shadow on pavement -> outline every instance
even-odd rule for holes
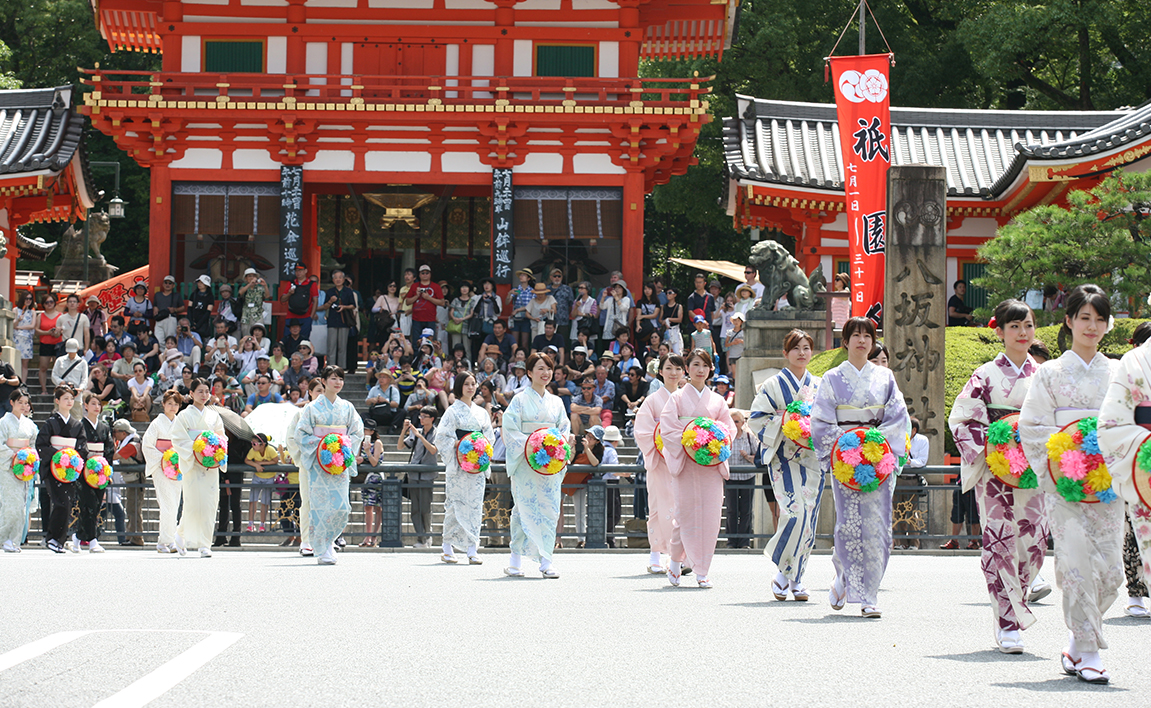
[[[989,685],[994,687],[1013,688],[1038,692],[1064,692],[1071,691],[1088,693],[1095,692],[1126,692],[1130,690],[1112,685],[1096,685],[1088,684],[1069,676],[1042,681],[1028,682],[1014,682],[994,683]]]
[[[963,654],[951,654],[928,656],[924,658],[956,661],[966,663],[994,663],[1010,661],[1015,662],[1033,662],[1050,661],[1050,659],[1026,653],[1015,655],[1004,654],[995,649],[989,649]]]
[[[858,615],[838,614],[830,614],[817,618],[792,618],[781,620],[787,622],[792,622],[808,624],[827,624],[864,622],[875,621]]]

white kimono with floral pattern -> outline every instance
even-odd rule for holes
[[[1096,415],[1107,391],[1112,372],[1119,364],[1097,353],[1089,364],[1069,349],[1060,357],[1041,366],[1031,385],[1020,415],[1019,431],[1022,445],[1032,468],[1039,478],[1040,488],[1047,493],[1047,512],[1051,533],[1055,543],[1055,572],[1057,582],[1063,593],[1064,618],[1081,652],[1094,652],[1107,647],[1102,632],[1102,617],[1116,598],[1123,579],[1122,554],[1124,507],[1120,502],[1091,504],[1065,501],[1058,493],[1048,469],[1047,440],[1063,426],[1059,422]]]
[[[207,469],[197,462],[193,453],[193,442],[201,432],[211,430],[222,441],[227,442],[226,433],[221,416],[209,407],[200,410],[191,404],[178,414],[173,422],[170,434],[173,446],[177,451],[179,468],[183,477],[181,484],[183,500],[183,509],[177,532],[188,548],[199,549],[210,548],[213,542],[219,499],[219,473],[226,471],[228,463],[227,458],[216,469]]]
[[[514,397],[503,416],[502,436],[506,446],[506,462],[514,503],[511,518],[511,551],[522,556],[536,560],[551,559],[554,548],[564,474],[540,475],[529,466],[524,453],[526,441],[530,434],[541,427],[555,427],[566,437],[570,431],[570,419],[565,415],[562,399],[548,392],[542,397],[530,386]]]
[[[485,410],[474,403],[469,405],[457,399],[447,410],[437,424],[434,443],[437,448],[441,462],[445,465],[445,496],[443,529],[442,534],[444,543],[450,543],[456,548],[467,549],[477,546],[483,518],[483,506],[486,476],[490,476],[490,468],[487,474],[473,474],[463,470],[457,460],[457,449],[459,442],[456,430],[481,431],[489,443],[495,439],[489,417]]]
[[[34,496],[34,480],[22,481],[16,478],[12,472],[13,461],[17,450],[8,447],[7,440],[27,440],[25,447],[34,447],[39,427],[28,417],[17,417],[13,412],[7,412],[0,420],[0,544],[10,541],[19,548],[27,532],[29,516]],[[48,469],[42,460],[41,469]]]
[[[308,536],[317,557],[327,552],[344,529],[350,515],[349,487],[351,478],[357,473],[354,455],[346,461],[346,470],[338,475],[329,474],[321,468],[316,454],[324,435],[317,435],[317,427],[344,427],[352,451],[360,449],[364,438],[364,424],[352,403],[338,397],[333,401],[322,395],[302,409],[298,423],[292,433],[300,453],[299,465],[301,481],[307,475],[309,492],[309,506],[307,518],[301,517],[301,525],[308,524]]]

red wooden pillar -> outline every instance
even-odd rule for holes
[[[167,164],[155,164],[150,167],[149,241],[149,282],[153,287],[162,281],[164,276],[171,274],[171,251],[173,235],[171,228],[171,180],[170,169]]]
[[[288,74],[306,74],[306,55],[305,38],[301,33],[291,32],[287,36],[286,70]],[[306,23],[306,11],[304,5],[305,0],[289,0],[289,5],[287,9],[287,20],[289,25],[301,26]]]
[[[494,52],[494,76],[499,77],[511,77],[514,72],[514,40],[502,34],[496,41]],[[497,7],[495,13],[495,27],[510,27],[515,25],[515,14],[514,5],[516,0],[496,0]]]
[[[638,0],[622,0],[620,4],[619,17],[619,28],[629,30],[629,39],[619,43],[619,77],[630,78],[638,76],[638,69],[642,29],[639,25],[639,17]]]
[[[621,258],[621,270],[631,292],[638,298],[642,290],[642,283],[644,279],[644,174],[642,170],[627,171],[623,187],[623,212]]]

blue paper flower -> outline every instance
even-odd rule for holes
[[[486,465],[490,463],[490,458],[486,453],[480,455],[478,459],[478,463],[482,466],[482,465]]]
[[[811,411],[811,405],[805,402],[800,405],[800,411],[799,411],[802,416],[809,416]]]
[[[727,436],[726,437],[726,433],[722,427],[717,425],[710,428],[714,438],[718,440],[725,440]]]
[[[861,464],[856,467],[854,475],[857,482],[862,486],[870,483],[876,480],[875,467],[869,464]]]
[[[331,465],[333,457],[331,451],[322,448],[320,455],[320,460],[323,465]]]
[[[84,465],[84,461],[78,456],[71,456],[71,465],[74,467],[81,467]]]
[[[717,456],[718,460],[721,462],[726,461],[730,456],[730,448],[725,446],[726,447],[721,448]]]
[[[471,439],[466,437],[461,440],[459,444],[459,451],[465,454],[473,450],[473,444]]]
[[[1083,453],[1089,455],[1100,454],[1100,449],[1098,444],[1097,431],[1093,429],[1092,431],[1083,436],[1083,441],[1081,446]]]
[[[534,462],[539,466],[547,465],[550,461],[550,457],[546,450],[542,449],[535,452],[532,457]]]
[[[860,444],[857,434],[852,431],[841,436],[838,441],[838,446],[840,450],[848,450],[858,448]]]
[[[1101,502],[1110,504],[1117,500],[1118,497],[1111,487],[1104,490],[1096,492],[1096,498]],[[1086,438],[1084,442],[1086,443]]]

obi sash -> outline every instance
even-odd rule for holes
[[[155,445],[156,449],[161,452],[164,452],[173,447],[172,443],[170,439],[157,439]]]
[[[314,429],[314,436],[322,438],[328,434],[347,435],[347,426],[337,426],[317,425]]]
[[[1134,423],[1146,429],[1151,430],[1151,404],[1139,404],[1134,411]]]
[[[1068,408],[1060,408],[1055,411],[1056,425],[1061,428],[1084,418],[1098,415],[1098,410],[1094,409]]]
[[[523,420],[521,423],[521,431],[523,434],[530,435],[540,428],[549,428],[556,427],[552,421],[541,421]]]
[[[87,442],[87,448],[90,456],[96,456],[103,455],[104,449],[104,443],[100,442]]]
[[[858,408],[851,406],[837,406],[836,411],[837,424],[844,429],[850,429],[860,427],[878,427],[882,421],[883,406],[874,406],[862,408]]]
[[[1020,409],[1009,406],[997,404],[989,404],[987,407],[988,411],[989,423],[995,422],[1008,416],[1019,413]]]
[[[56,449],[61,450],[67,448],[75,448],[77,442],[77,438],[58,436],[50,436],[50,445]]]
[[[7,446],[13,450],[19,450],[28,447],[32,441],[27,438],[9,438],[6,442]]]

